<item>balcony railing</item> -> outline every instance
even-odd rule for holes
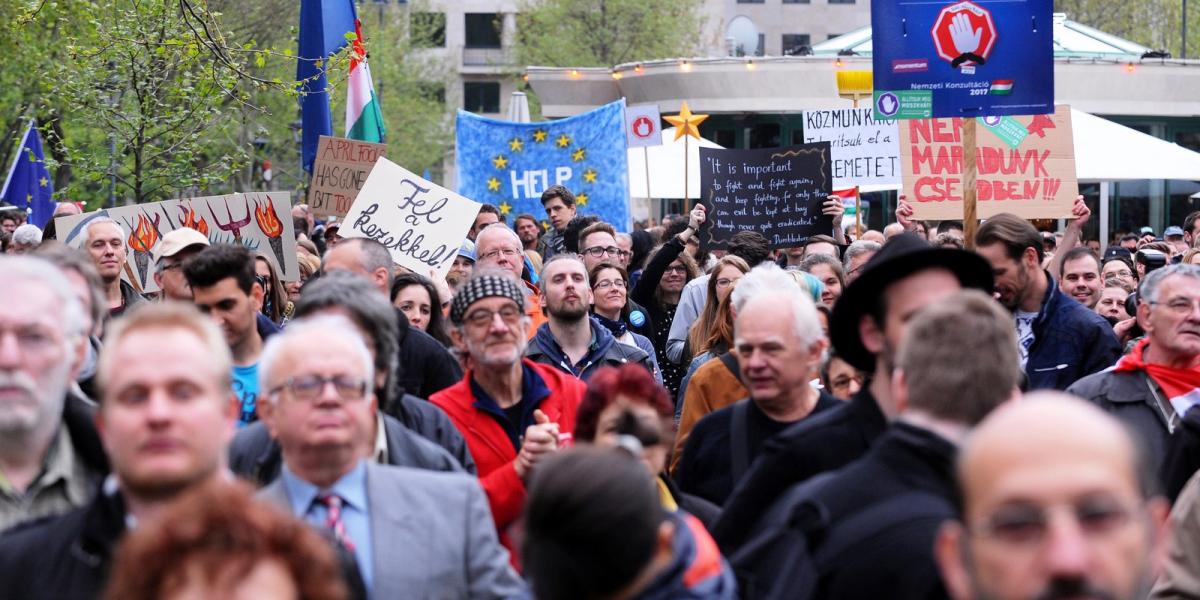
[[[515,64],[515,54],[511,48],[477,48],[463,47],[461,50],[461,64],[464,66],[511,66]]]

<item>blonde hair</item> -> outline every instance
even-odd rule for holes
[[[150,303],[142,303],[133,308],[128,314],[110,324],[104,339],[104,345],[98,359],[96,374],[96,381],[103,397],[109,382],[111,372],[119,366],[115,364],[116,350],[126,337],[136,332],[152,329],[173,329],[182,330],[195,336],[205,348],[209,363],[215,368],[219,378],[218,389],[232,388],[232,357],[223,335],[214,322],[203,314],[193,304],[173,301]],[[144,348],[146,354],[154,353],[155,347]]]

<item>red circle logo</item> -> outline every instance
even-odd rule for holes
[[[635,137],[643,139],[650,137],[654,133],[655,129],[653,122],[647,117],[643,115],[635,119],[632,124],[632,132]]]

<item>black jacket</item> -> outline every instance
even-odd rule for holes
[[[230,445],[229,454],[230,470],[261,487],[273,482],[279,475],[282,464],[281,448],[271,437],[263,423],[254,423],[239,430]],[[446,450],[408,429],[392,417],[384,415],[385,435],[387,439],[388,464],[437,471],[463,471],[463,467]],[[471,462],[471,473],[474,474],[475,463]]]
[[[443,448],[469,473],[476,474],[476,466],[464,437],[442,409],[430,402],[409,394],[404,394],[399,402],[392,402],[391,411],[385,413],[396,419],[406,428]]]
[[[864,387],[851,400],[830,410],[797,423],[764,443],[757,458],[726,503],[716,524],[712,529],[713,536],[726,554],[730,554],[744,542],[745,537],[767,509],[790,487],[821,473],[839,468],[861,457],[886,429],[887,421],[869,387]]]
[[[583,366],[576,370],[560,346],[551,333],[548,322],[540,326],[527,348],[525,356],[535,362],[551,366],[586,381],[600,368],[606,366],[618,367],[627,363],[639,364],[653,372],[649,355],[643,350],[617,342],[615,337],[593,317],[589,316],[591,329],[595,337],[594,343],[586,355],[580,362]]]
[[[1047,272],[1048,287],[1039,313],[1032,325],[1034,340],[1029,350],[1025,368],[1030,390],[1043,389],[1064,390],[1080,379],[1112,366],[1121,357],[1121,347],[1109,323],[1097,314],[1061,292],[1056,281]]]
[[[85,465],[99,474],[104,475],[109,472],[110,466],[95,425],[95,417],[96,405],[90,400],[68,390],[63,409],[63,425],[69,435],[76,454],[81,458]]]
[[[668,337],[657,332],[669,331],[674,312],[662,306],[656,298],[656,292],[667,267],[684,251],[685,247],[675,235],[664,243],[647,264],[628,297],[645,307],[649,315],[657,325],[657,330],[654,335],[648,336],[655,344],[655,348],[665,348]],[[660,356],[660,365],[664,363]]]
[[[401,393],[405,392],[426,399],[440,391],[462,380],[463,373],[459,364],[443,345],[423,331],[411,327],[406,316],[396,308],[398,323],[398,344],[399,348],[398,383]],[[390,407],[383,407],[386,412],[391,412]]]
[[[1200,411],[1194,407],[1184,414],[1179,425],[1168,440],[1166,454],[1160,471],[1166,495],[1173,504],[1188,481],[1200,468]]]
[[[811,599],[918,600],[946,597],[932,551],[938,530],[944,521],[956,517],[957,497],[954,468],[957,449],[952,443],[925,429],[901,422],[889,428],[863,457],[839,471],[828,473],[790,489],[764,518],[755,534],[760,535],[792,523],[806,531],[805,540],[817,554],[825,541],[845,537],[850,533],[842,529],[867,511],[893,499],[921,498],[937,510],[922,510],[919,516],[906,503],[891,507],[853,537],[857,541],[826,561],[817,561],[818,582]],[[790,577],[789,573],[779,573],[779,577]]]
[[[1121,421],[1141,437],[1156,469],[1163,469],[1172,432],[1169,428],[1169,416],[1175,413],[1165,394],[1144,371],[1122,372],[1107,369],[1079,380],[1065,391],[1070,394],[1089,400]]]

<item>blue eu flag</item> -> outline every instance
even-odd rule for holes
[[[299,35],[299,50],[296,76],[301,93],[302,147],[302,157],[304,169],[311,172],[316,153],[320,135],[333,135],[333,130],[327,89],[326,62],[330,56],[349,43],[344,34],[355,32],[356,12],[354,4],[351,0],[302,0],[301,5]]]
[[[576,195],[578,214],[594,214],[623,232],[632,227],[628,199],[628,169],[624,123],[624,98],[588,112],[559,120],[535,123],[520,123],[490,119],[460,110],[457,117],[457,137],[456,160],[460,194],[477,202],[494,204],[508,220],[520,214],[545,215],[539,196],[551,185],[562,184]]]
[[[23,139],[16,159],[5,182],[3,190],[0,194],[0,199],[13,205],[31,211],[29,222],[43,229],[52,216],[55,209],[55,203],[52,198],[53,191],[51,178],[47,168],[40,138],[35,121],[31,120]]]

